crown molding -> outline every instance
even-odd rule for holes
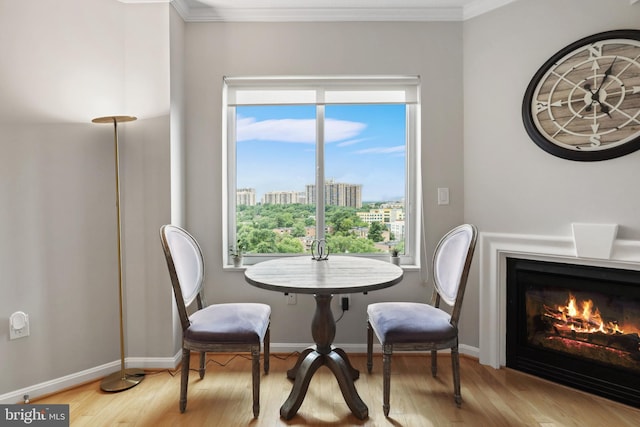
[[[422,9],[349,8],[305,8],[269,9],[265,8],[255,9],[204,9],[189,9],[187,18],[183,17],[187,22],[335,22],[358,21],[460,21],[462,17],[462,11],[456,8]]]
[[[514,2],[518,0],[476,0],[464,6],[463,15],[463,20],[467,20],[476,17]]]
[[[288,7],[257,8],[253,7],[212,7],[204,5],[200,7],[191,7],[186,0],[117,0],[123,3],[131,4],[136,3],[171,3],[185,22],[289,22],[364,21],[465,21],[489,12],[519,0],[475,0],[463,6],[451,7],[435,7],[431,6],[417,7],[400,7],[394,6],[353,8],[355,7],[328,7],[322,8]],[[630,5],[639,4],[640,0],[629,0]]]
[[[352,7],[335,5],[330,7],[275,7],[265,8],[236,6],[232,7],[213,7],[205,5],[192,8],[187,0],[171,0],[171,3],[185,22],[327,22],[356,21],[461,21],[475,17],[518,0],[475,0],[465,6],[442,7],[426,6],[415,6],[417,2],[409,2],[411,7],[399,7],[391,2],[386,5],[373,7]],[[145,1],[150,2],[163,0],[119,0],[129,2],[138,2]]]

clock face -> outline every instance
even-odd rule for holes
[[[536,144],[549,153],[565,159],[584,161],[606,160],[627,154],[640,148],[640,30],[616,30],[589,36],[564,48],[545,63],[534,76],[525,93],[522,110],[524,124],[527,131]]]

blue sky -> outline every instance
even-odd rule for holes
[[[404,194],[405,162],[405,105],[330,105],[325,108],[326,123],[325,130],[325,178],[352,184],[362,184],[363,201],[378,201],[399,200]],[[256,188],[258,200],[266,191],[303,191],[306,184],[314,184],[315,162],[315,106],[311,105],[237,107],[237,158],[238,188]]]

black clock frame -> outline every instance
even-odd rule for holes
[[[554,66],[557,62],[570,53],[584,46],[600,41],[614,39],[624,39],[640,41],[640,30],[624,29],[603,32],[588,36],[574,42],[560,50],[545,62],[534,75],[525,92],[522,107],[522,116],[525,128],[528,134],[536,144],[545,151],[553,155],[564,159],[578,161],[596,161],[607,160],[623,156],[640,149],[640,136],[622,145],[595,151],[586,151],[572,150],[561,147],[550,141],[538,130],[533,120],[534,114],[532,110],[533,95],[541,80],[549,69]]]

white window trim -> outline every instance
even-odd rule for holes
[[[401,256],[401,266],[406,269],[420,269],[420,261],[422,222],[421,177],[420,80],[419,76],[339,76],[317,77],[267,76],[269,77],[225,77],[223,82],[222,117],[222,172],[223,254],[223,268],[228,269],[235,269],[229,253],[236,227],[236,198],[234,193],[237,186],[236,179],[236,149],[229,149],[235,142],[235,107],[239,105],[266,105],[273,104],[273,97],[269,98],[261,95],[272,96],[274,90],[296,91],[296,95],[278,100],[276,104],[311,104],[324,105],[326,92],[335,92],[334,100],[342,99],[349,104],[355,103],[339,95],[353,90],[378,92],[381,96],[377,98],[366,95],[360,97],[363,103],[401,103],[407,106],[407,131],[405,215],[407,222],[404,229],[412,231],[405,234],[405,254]],[[299,256],[299,254],[250,254],[244,256],[243,266],[250,265],[261,261],[288,256]],[[318,125],[324,121],[324,108],[317,108],[317,118]],[[387,259],[389,254],[362,254],[368,258]],[[316,162],[324,163],[323,150],[318,150]],[[316,224],[324,231],[324,218]],[[316,133],[321,137],[323,130],[319,125]]]

